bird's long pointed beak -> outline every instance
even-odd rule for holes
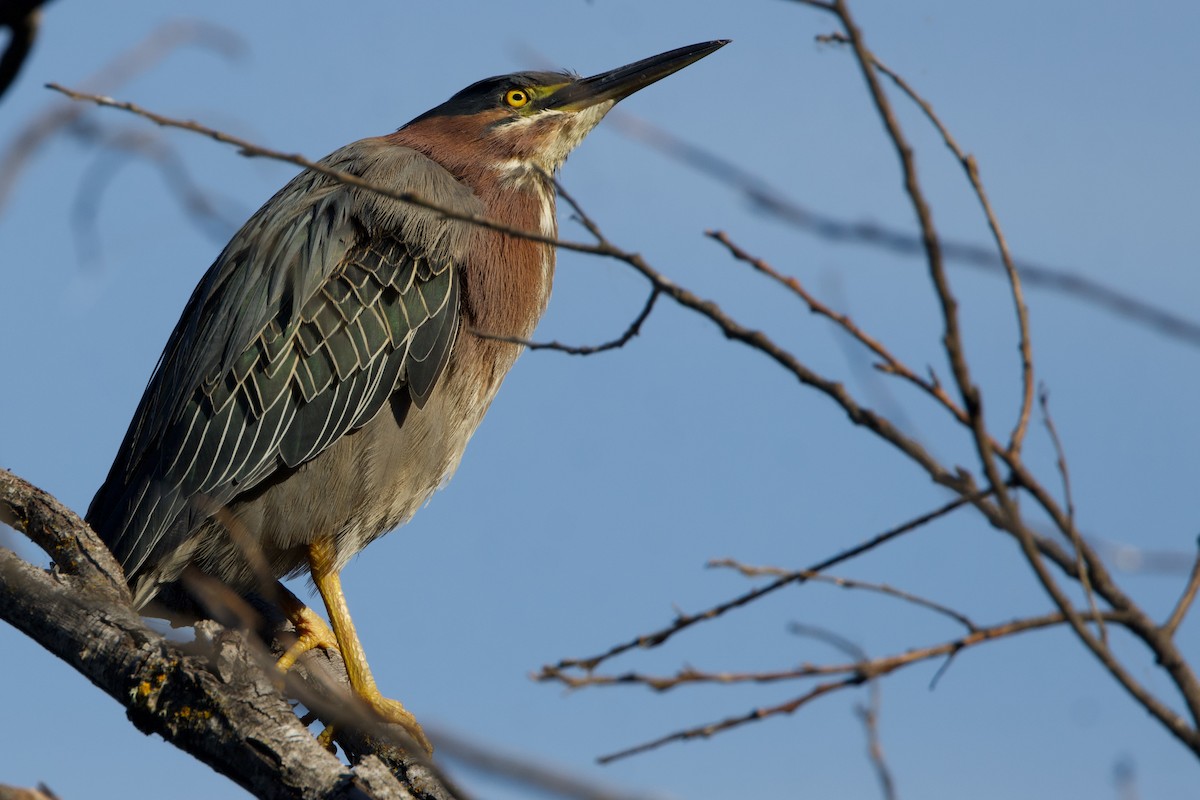
[[[619,68],[573,82],[562,87],[546,98],[545,106],[551,109],[567,111],[578,111],[605,101],[616,102],[651,84],[660,80],[712,53],[727,44],[731,40],[716,40],[687,46],[646,58]]]

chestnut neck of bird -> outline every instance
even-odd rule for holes
[[[417,150],[441,165],[469,188],[484,205],[484,216],[499,224],[553,238],[557,236],[555,193],[550,174],[519,152],[514,152],[506,140],[483,135],[477,121],[467,125],[463,118],[449,116],[425,118],[386,137],[391,142]],[[554,268],[554,247],[477,226],[473,233],[480,241],[472,250],[478,256],[462,268],[462,303],[467,325],[485,333],[504,336],[529,337],[545,309],[549,297]]]

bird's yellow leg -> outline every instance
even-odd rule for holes
[[[321,538],[309,545],[310,571],[315,584],[323,599],[329,616],[335,643],[342,655],[353,690],[385,721],[401,725],[429,754],[434,749],[414,716],[398,701],[383,697],[378,690],[350,615],[335,564],[335,550],[331,538]]]

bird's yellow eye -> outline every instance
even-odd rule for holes
[[[527,91],[519,89],[513,89],[506,92],[504,99],[505,103],[510,107],[516,109],[522,108],[528,104],[530,100],[530,96]]]

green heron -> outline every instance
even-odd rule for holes
[[[265,204],[230,241],[194,291],[155,369],[109,473],[86,517],[123,565],[139,609],[155,598],[167,607],[189,603],[181,582],[195,574],[247,595],[276,580],[308,571],[328,610],[331,627],[293,597],[285,609],[299,638],[278,664],[285,669],[312,646],[339,649],[354,691],[385,719],[402,725],[428,750],[428,741],[404,705],[380,696],[346,607],[338,573],[368,543],[408,520],[455,471],[463,451],[522,347],[474,332],[527,339],[548,303],[555,260],[554,247],[463,222],[304,170]],[[673,50],[590,78],[555,72],[525,72],[480,80],[390,135],[355,141],[320,162],[447,208],[553,238],[557,231],[552,174],[617,101],[719,49],[723,40]]]

